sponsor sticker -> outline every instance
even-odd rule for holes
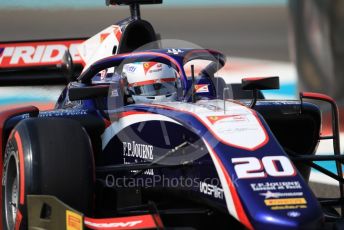
[[[106,223],[108,222],[103,223],[99,223],[95,222],[85,221],[85,224],[89,226],[87,227],[93,227],[93,229],[135,229],[136,226],[142,224],[143,221],[139,220],[137,221],[120,222]]]
[[[150,70],[149,73],[155,73],[163,71],[161,70],[163,69],[158,67],[157,69]]]
[[[299,197],[303,196],[303,192],[284,192],[286,193],[278,192],[274,192],[268,191],[264,193],[260,193],[260,195],[265,197],[265,199],[272,198],[289,197]]]
[[[205,104],[204,101],[200,101],[198,104],[198,106],[204,108],[215,112],[223,110],[222,109],[222,108],[216,105],[207,103],[209,102],[208,100]]]
[[[300,209],[307,208],[307,202],[305,198],[301,197],[296,197],[298,198],[291,198],[273,199],[265,199],[264,202],[266,206],[270,207],[271,210],[277,210],[296,209]],[[290,217],[296,217],[298,216],[294,213],[293,213],[289,215],[295,215]],[[296,193],[292,195],[296,195],[298,193]]]
[[[5,44],[0,44],[0,68],[22,67],[31,66],[38,66],[57,65],[62,63],[62,59],[64,54],[67,49],[69,49],[71,55],[74,63],[81,63],[81,58],[77,50],[78,45],[81,44],[82,40],[72,40],[68,41],[60,41],[38,42],[13,43]]]
[[[83,225],[82,216],[74,212],[67,210],[66,213],[66,229],[69,230],[81,230],[83,229]]]
[[[55,117],[72,116],[86,115],[89,113],[85,110],[75,109],[76,110],[72,110],[64,111],[65,110],[57,111],[52,111],[44,112],[40,113],[39,117]],[[27,113],[26,115],[23,115],[23,118],[27,118],[28,117]]]
[[[123,164],[126,165],[136,163],[145,163],[148,161],[143,160],[139,160],[135,159],[135,160],[128,158],[123,158]],[[155,169],[146,169],[143,173],[144,175],[148,175],[152,176],[155,175],[154,170]],[[129,172],[133,173],[137,173],[140,171],[138,170],[132,170]]]
[[[265,199],[264,202],[266,206],[272,206],[289,205],[296,205],[307,204],[305,198],[285,198],[283,199]]]
[[[154,147],[152,145],[142,144],[137,143],[134,141],[130,142],[122,142],[123,144],[123,155],[127,157],[133,157],[140,158],[146,160],[152,160],[154,159],[153,152]]]
[[[181,53],[183,53],[185,52],[180,49],[168,49],[167,53],[177,55]]]
[[[282,210],[295,209],[293,210],[298,209],[303,209],[307,208],[307,205],[303,204],[299,205],[289,205],[273,206],[272,205],[271,210]]]
[[[144,215],[140,216],[133,216],[116,218],[98,219],[85,218],[85,226],[91,229],[113,229],[111,230],[118,229],[157,229],[157,225],[155,221],[151,215]]]
[[[141,163],[154,160],[154,156],[153,152],[154,148],[152,145],[142,144],[137,143],[134,141],[131,142],[122,142],[123,146],[123,156],[124,164],[132,164],[134,159],[135,164],[136,163]],[[146,175],[154,175],[154,170],[152,169],[148,169],[144,171],[145,176]],[[134,173],[138,172],[137,170],[133,170],[130,172]]]
[[[134,66],[127,66],[126,69],[128,72],[132,72],[132,73],[136,71],[137,68]]]
[[[156,62],[147,62],[143,64],[144,72],[146,75],[148,71],[155,65],[156,65]]]
[[[212,196],[215,198],[222,199],[223,199],[224,195],[223,194],[223,189],[217,186],[203,182],[200,182],[200,192],[207,195]]]
[[[289,211],[287,214],[289,217],[296,218],[300,216],[302,214],[300,212],[296,211]]]
[[[243,121],[247,121],[246,117],[242,115],[223,115],[221,116],[208,116],[207,118],[211,123],[213,125],[219,121],[223,120],[227,118],[230,118],[229,122],[230,121],[239,121],[237,122]]]
[[[209,88],[208,86],[210,85],[206,84],[197,84],[193,87],[195,87],[195,92],[198,93],[209,93]]]
[[[299,181],[288,181],[284,182],[274,182],[256,183],[251,183],[250,185],[253,191],[268,191],[285,190],[289,190],[302,189],[302,187]]]

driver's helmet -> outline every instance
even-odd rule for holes
[[[123,70],[122,77],[126,79],[127,85],[127,89],[129,96],[131,96],[135,103],[147,103],[162,102],[175,101],[177,98],[177,72],[171,67],[165,64],[154,62],[134,62],[136,63],[124,64]]]

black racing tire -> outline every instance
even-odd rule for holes
[[[58,118],[32,118],[21,121],[14,129],[8,140],[4,155],[4,163],[2,185],[3,230],[24,229],[28,229],[27,208],[27,195],[36,194],[53,195],[73,208],[86,214],[92,210],[93,200],[94,172],[94,162],[92,149],[90,140],[84,128],[76,121],[70,119]]]
[[[315,0],[309,1],[289,0],[290,16],[290,33],[291,55],[296,65],[299,77],[299,85],[300,91],[311,91],[323,93],[330,95],[342,104],[344,103],[344,76],[344,67],[343,63],[344,59],[344,1],[340,0]]]

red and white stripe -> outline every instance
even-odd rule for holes
[[[208,142],[204,139],[203,140],[213,161],[220,180],[224,193],[226,203],[229,213],[249,229],[253,229],[253,228],[243,208],[239,197],[234,184],[233,183],[224,166],[214,150],[211,147]]]

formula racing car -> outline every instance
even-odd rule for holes
[[[161,0],[111,0],[108,4],[130,5],[132,16],[108,28],[91,38],[82,40],[76,49],[66,51],[63,58],[38,64],[26,64],[27,59],[21,59],[16,66],[6,65],[0,66],[0,72],[9,81],[22,81],[26,75],[31,80],[47,80],[49,71],[53,75],[68,82],[53,110],[40,111],[34,106],[14,108],[0,113],[2,184],[1,199],[2,229],[66,229],[70,230],[91,229],[343,229],[344,196],[342,170],[341,165],[344,159],[340,152],[338,117],[338,109],[333,99],[323,94],[302,92],[299,100],[266,100],[261,90],[279,89],[279,77],[243,78],[241,84],[228,84],[217,74],[226,63],[226,55],[214,50],[179,47],[164,48],[159,42],[159,37],[149,23],[140,18],[139,4],[161,3]],[[340,198],[316,198],[308,184],[311,167],[339,181]],[[329,103],[332,109],[332,136],[321,136],[321,111],[309,100],[320,100]],[[315,156],[319,140],[333,139],[334,154],[329,156]],[[335,161],[339,173],[335,174],[316,164],[315,161]],[[8,43],[7,47],[14,46],[12,54],[5,50],[3,55],[10,60],[23,43]],[[53,41],[42,42],[48,46]]]

